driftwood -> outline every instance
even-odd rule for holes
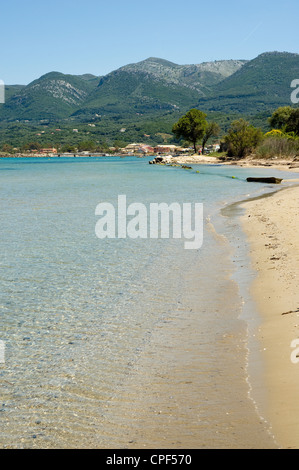
[[[297,310],[293,310],[286,312],[282,313],[281,315],[286,315],[291,313],[295,313],[299,312],[299,308],[295,309]]]
[[[248,177],[247,180],[249,182],[258,182],[265,183],[280,184],[282,180],[282,179],[274,177]]]

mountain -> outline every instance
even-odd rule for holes
[[[56,120],[70,118],[85,121],[102,114],[115,115],[157,114],[177,110],[184,111],[195,104],[200,96],[206,96],[209,87],[223,79],[242,67],[245,61],[223,61],[209,62],[197,65],[180,65],[158,58],[150,58],[138,63],[124,66],[101,78],[90,74],[76,76],[53,72],[46,74],[21,89],[7,99],[5,104],[0,110],[0,120]]]
[[[206,111],[251,114],[256,114],[262,112],[270,112],[280,106],[291,105],[290,96],[292,90],[290,87],[291,82],[294,78],[299,77],[299,54],[283,52],[272,52],[261,54],[256,58],[244,64],[240,69],[211,88],[208,96],[200,98],[196,106]]]
[[[6,104],[0,105],[0,123],[26,120],[37,123],[42,120],[56,122],[61,120],[82,123],[92,121],[112,120],[123,123],[164,119],[172,121],[192,107],[196,107],[216,117],[239,115],[251,116],[270,113],[279,106],[289,105],[291,91],[290,84],[293,79],[299,77],[299,54],[284,52],[267,52],[250,61],[240,60],[225,60],[189,65],[179,65],[163,59],[152,57],[140,62],[126,65],[100,78],[92,74],[74,75],[66,75],[59,72],[50,72],[26,86],[7,87]]]
[[[79,109],[73,116],[90,119],[96,115],[103,114],[113,115],[118,114],[124,115],[133,114],[152,114],[156,115],[162,112],[185,111],[194,105],[201,96],[206,96],[210,86],[221,81],[244,65],[245,61],[221,61],[196,65],[180,65],[161,59],[152,57],[138,63],[127,65],[116,70],[103,77],[86,102],[83,108]]]
[[[81,76],[67,75],[57,72],[51,72],[46,74],[24,87],[18,87],[16,93],[11,94],[6,97],[6,102],[0,109],[0,119],[9,121],[16,120],[55,120],[68,117],[75,110],[82,105],[92,90],[98,82],[94,76]]]
[[[24,88],[25,88],[25,85],[5,85],[5,97],[7,101],[11,96],[12,96],[18,93]]]
[[[204,95],[205,93],[205,89],[231,75],[242,67],[247,61],[235,60],[227,60],[201,63],[196,65],[180,65],[158,58],[151,57],[136,64],[130,64],[119,69],[120,73],[122,71],[134,73],[138,73],[142,72],[154,78],[178,85],[183,85],[191,89],[195,89]]]

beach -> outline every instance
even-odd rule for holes
[[[285,178],[277,191],[240,204],[246,213],[241,217],[241,226],[248,239],[250,253],[251,267],[256,275],[253,283],[249,288],[253,301],[257,307],[260,322],[256,332],[252,332],[256,341],[257,354],[253,353],[254,361],[261,361],[260,365],[256,363],[251,364],[252,369],[256,367],[259,371],[248,378],[251,382],[251,394],[259,413],[268,424],[270,433],[279,449],[299,448],[299,314],[299,294],[298,290],[299,268],[299,235],[298,231],[299,221],[299,178]],[[175,158],[164,157],[163,163],[170,164],[174,162],[181,164],[207,164],[235,165],[246,168],[266,168],[284,171],[299,172],[299,164],[297,159],[278,158],[262,160],[251,157],[237,161],[222,161],[214,157],[193,155]],[[287,187],[290,183],[296,186]]]
[[[295,241],[298,188],[290,185],[296,184],[296,175],[284,170],[282,184],[272,186],[273,194],[268,196],[268,186],[246,183],[245,176],[277,175],[275,165],[271,170],[213,165],[197,167],[200,171],[182,171],[173,168],[149,166],[147,161],[128,159],[95,158],[91,159],[10,159],[2,162],[2,198],[7,202],[2,207],[2,243],[4,275],[1,280],[2,338],[6,346],[6,363],[2,364],[3,406],[3,431],[0,442],[2,448],[163,448],[167,449],[232,448],[299,448],[299,435],[296,421],[299,384],[295,351],[290,345],[297,337],[296,271],[298,264],[298,237]],[[99,201],[115,202],[115,187],[133,201],[138,201],[142,190],[144,203],[152,202],[154,193],[157,201],[205,201],[205,225],[203,250],[184,250],[180,240],[97,240],[94,236],[94,210]],[[259,330],[253,335],[242,313],[244,305],[239,283],[252,284],[251,271],[258,274],[251,293],[257,304],[251,309],[251,298],[245,307],[255,319],[260,311]],[[242,261],[241,271],[236,273],[231,239],[251,253],[252,267]],[[232,207],[232,217],[219,217],[219,209],[224,206]],[[233,209],[242,204],[242,235],[238,212]],[[263,193],[263,198],[248,201],[248,197]],[[255,372],[262,372],[260,384]]]
[[[299,265],[299,236],[298,231],[299,217],[299,179],[287,178],[279,185],[277,191],[242,203],[245,213],[241,218],[241,226],[247,238],[250,252],[251,268],[256,275],[253,284],[249,287],[250,293],[257,308],[259,317],[257,330],[253,332],[254,340],[248,337],[248,343],[258,351],[250,351],[249,356],[254,358],[248,370],[258,369],[248,377],[251,401],[248,405],[248,427],[244,429],[241,401],[236,400],[241,388],[245,386],[245,382],[239,384],[234,397],[234,410],[226,410],[226,416],[218,416],[219,432],[231,432],[230,448],[265,448],[295,449],[299,448],[299,295],[298,291]],[[146,436],[148,442],[159,444],[153,437],[157,431],[153,423],[150,427],[143,414],[159,414],[161,422],[166,409],[172,411],[172,401],[162,398],[167,388],[163,384],[162,374],[155,378],[156,372],[154,368],[150,383],[159,398],[160,411],[157,411],[157,403],[151,403],[151,409],[144,407],[146,393],[140,398],[139,394],[134,396],[135,412],[142,423],[147,422],[147,426],[140,429],[129,444],[130,448],[141,447],[141,439]],[[237,166],[256,167],[270,166],[278,170],[286,170],[290,165],[290,161],[282,160],[270,162],[245,160]],[[203,445],[198,440],[200,435],[192,425],[197,416],[191,414],[189,432],[183,439],[183,446],[190,448]],[[231,335],[229,347],[233,350],[244,347],[240,338],[240,330]],[[186,377],[186,384],[194,382],[193,401],[196,394],[196,381],[187,376],[191,369],[184,367],[179,372],[180,379]],[[182,164],[191,163],[198,164],[205,162],[196,156],[177,160]],[[234,442],[233,435],[238,433],[239,424],[247,434],[247,444],[242,439],[242,432]],[[232,384],[238,373],[238,366],[230,363]],[[181,441],[175,439],[175,431],[169,444],[180,447]],[[188,344],[189,349],[196,348],[196,341],[190,335]],[[202,446],[214,447],[215,443],[213,438]],[[179,371],[177,367],[171,374],[174,380]],[[179,387],[177,383],[174,394],[177,399]],[[291,166],[290,171],[298,173],[298,168]],[[155,351],[163,350],[161,344],[156,346]],[[193,324],[189,331],[195,331],[197,327]],[[265,429],[268,429],[269,437],[265,439]],[[174,342],[178,348],[179,341],[177,336]],[[256,411],[260,418],[259,424],[255,416]],[[184,358],[184,347],[180,354]],[[162,365],[164,361],[160,358],[158,362]],[[196,361],[193,371],[198,368]],[[298,186],[287,187],[291,183]],[[185,400],[181,396],[181,406]],[[240,422],[235,417],[239,413]],[[195,408],[201,408],[199,402]],[[170,376],[169,371],[164,377]],[[256,435],[251,431],[255,428]],[[208,159],[212,163],[213,157]]]
[[[255,155],[250,155],[245,158],[238,159],[222,156],[222,157],[206,155],[191,154],[193,155],[179,155],[175,156],[169,155],[158,155],[149,163],[176,164],[206,164],[229,165],[236,165],[240,167],[255,168],[259,167],[264,168],[273,168],[284,171],[289,169],[293,172],[299,172],[299,161],[297,157],[291,157],[287,158],[283,157],[276,157],[264,159],[256,158]]]
[[[242,205],[246,210],[241,219],[243,228],[249,239],[250,255],[253,268],[257,274],[252,286],[251,291],[261,316],[261,322],[257,332],[257,339],[262,360],[265,366],[265,380],[266,390],[258,390],[259,384],[254,384],[257,398],[262,396],[264,416],[270,424],[273,433],[280,448],[299,448],[299,365],[296,355],[296,349],[299,343],[299,300],[298,282],[299,274],[299,236],[298,232],[299,218],[299,187],[292,187],[277,192],[268,197],[248,202]]]

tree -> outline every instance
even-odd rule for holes
[[[125,147],[127,144],[124,142],[120,140],[115,140],[113,146],[114,148],[115,146],[116,150],[118,150]]]
[[[261,141],[263,137],[263,134],[261,130],[254,127],[247,122],[243,119],[239,119],[238,121],[234,121],[231,126],[226,137],[225,136],[225,141],[228,147],[228,156],[235,156],[240,158],[244,157],[254,150]]]
[[[216,137],[219,135],[220,131],[220,127],[217,123],[213,122],[209,123],[208,122],[205,133],[203,137],[202,146],[202,154],[204,154],[204,149],[208,141],[211,137]]]
[[[60,151],[63,153],[75,153],[76,151],[76,149],[74,145],[69,144],[65,144],[61,146]]]
[[[287,133],[293,133],[299,136],[299,108],[293,108],[289,106],[277,108],[269,119],[270,126],[275,129],[280,129]]]
[[[294,132],[298,137],[299,135],[299,108],[295,109],[293,109],[291,114],[287,122],[285,127],[285,131],[291,133],[289,132]]]
[[[185,115],[181,117],[177,123],[172,126],[172,131],[177,139],[183,138],[192,143],[194,148],[195,153],[197,152],[196,148],[196,144],[199,140],[203,138],[207,125],[206,119],[206,114],[197,109],[193,108],[194,109],[189,110]]]
[[[86,151],[93,151],[95,148],[95,143],[92,141],[82,141],[78,143],[78,150],[79,152]]]
[[[13,148],[10,144],[5,143],[5,145],[4,143],[1,150],[3,151],[1,152],[8,153],[13,153]]]
[[[280,107],[275,110],[272,115],[268,120],[271,127],[277,129],[284,129],[292,113],[293,109],[292,107],[288,106],[283,106],[285,107]]]
[[[23,149],[26,150],[32,151],[33,150],[40,150],[42,146],[41,145],[39,142],[29,142],[24,145],[23,144]]]

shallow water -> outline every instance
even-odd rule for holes
[[[145,447],[270,447],[274,445],[249,396],[246,366],[247,322],[242,316],[242,297],[238,282],[233,276],[232,247],[226,240],[235,233],[218,211],[226,204],[275,189],[262,185],[245,183],[248,175],[268,174],[270,170],[201,165],[192,170],[148,165],[148,159],[116,158],[5,159],[0,161],[1,234],[0,295],[0,339],[5,343],[5,363],[0,365],[1,397],[1,429],[0,444],[2,448],[102,448]],[[204,204],[204,241],[200,250],[185,250],[182,239],[98,239],[95,235],[95,209],[98,203],[106,201],[116,205],[119,194],[127,195],[127,201],[148,204],[152,202],[199,202]],[[270,171],[274,176],[282,172]]]

